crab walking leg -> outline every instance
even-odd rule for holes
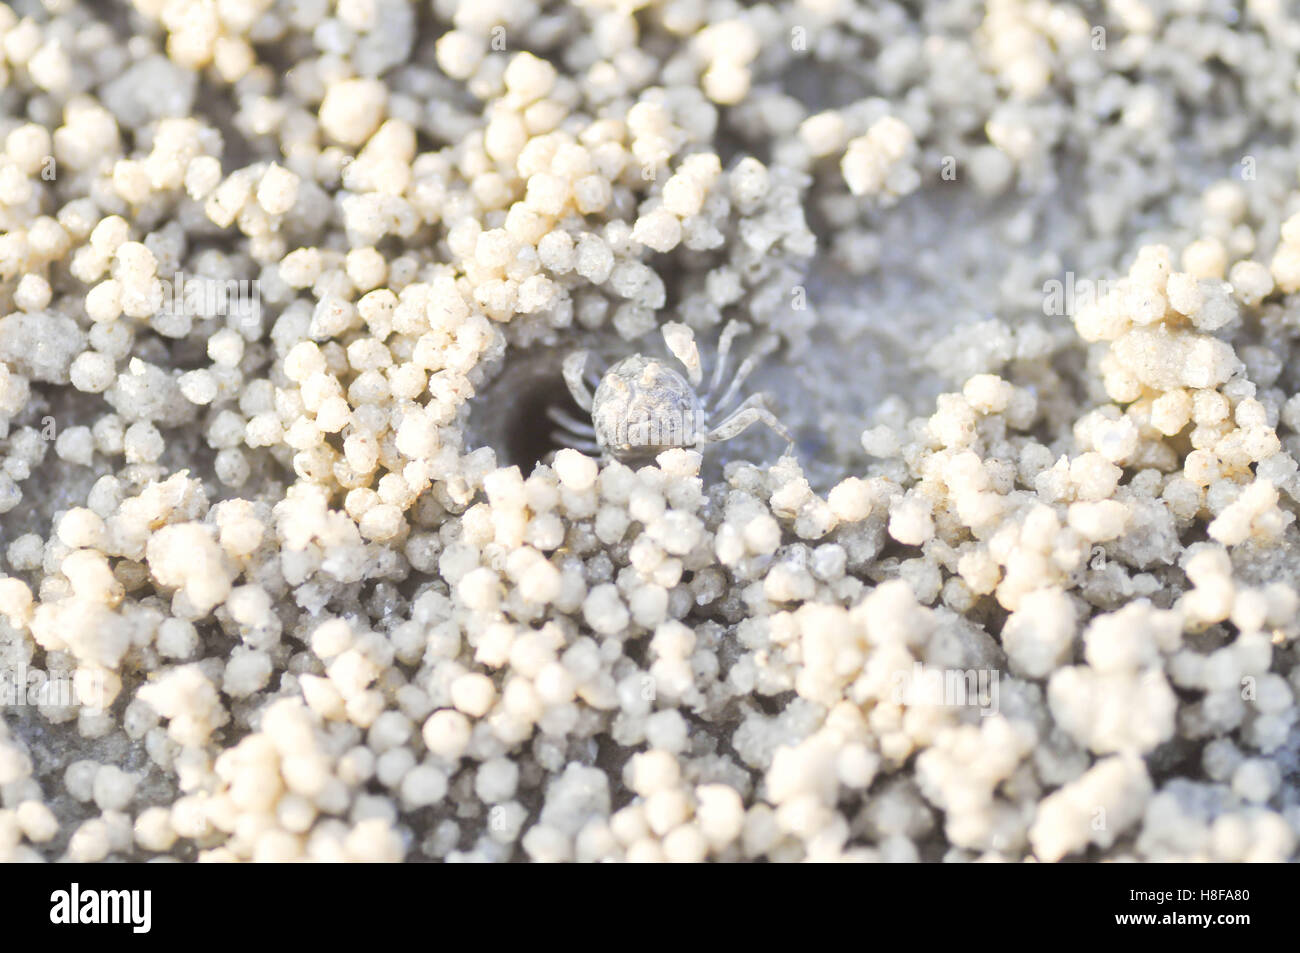
[[[745,381],[771,350],[771,346],[774,342],[772,338],[768,337],[745,358],[737,369],[736,373],[722,397],[715,403],[711,403],[710,410],[714,413],[723,413],[735,398]],[[741,404],[736,410],[740,409],[746,405]]]
[[[701,362],[693,331],[687,325],[677,322],[668,322],[663,327],[663,337],[670,351],[685,368],[692,387],[698,389],[703,377]]]
[[[567,439],[565,442],[568,447],[586,455],[594,457],[600,457],[605,453],[604,448],[600,447],[595,440],[581,439]]]
[[[705,395],[706,401],[711,399],[717,392],[723,380],[728,363],[728,358],[734,338],[748,329],[746,325],[739,321],[733,319],[726,324],[720,336],[709,387]]]
[[[566,412],[562,407],[549,406],[546,412],[548,417],[557,424],[574,435],[594,439],[596,435],[594,427],[591,423],[582,421]]]
[[[584,379],[584,373],[589,353],[585,350],[579,350],[572,353],[565,357],[562,366],[563,378],[568,389],[576,402],[583,411],[590,412],[592,408],[593,398],[592,391]]]
[[[788,445],[787,452],[793,448],[794,441],[790,433],[773,413],[766,406],[765,394],[758,393],[750,396],[704,437],[702,443],[716,443],[728,440],[736,436],[754,424],[762,423],[786,440]]]

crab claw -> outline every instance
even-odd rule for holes
[[[685,368],[691,385],[698,388],[703,378],[700,356],[693,331],[685,324],[678,322],[668,322],[663,327],[662,331],[664,339],[670,351]]]
[[[592,408],[593,396],[584,379],[585,370],[589,354],[588,350],[578,350],[567,355],[564,359],[562,365],[563,378],[568,389],[576,402],[583,411],[590,412]]]

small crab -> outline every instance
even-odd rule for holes
[[[731,439],[757,422],[766,425],[794,446],[789,432],[766,406],[766,394],[755,393],[728,411],[745,380],[776,343],[770,335],[742,362],[724,391],[722,385],[732,340],[748,326],[731,320],[721,334],[713,373],[707,390],[699,392],[704,375],[692,330],[682,323],[667,322],[662,330],[669,349],[686,370],[686,377],[659,359],[636,354],[617,362],[597,381],[587,375],[588,351],[573,352],[562,362],[565,384],[580,407],[591,415],[590,423],[576,419],[555,407],[549,416],[561,427],[556,439],[585,452],[603,454],[623,462],[649,459],[668,449],[698,447]]]

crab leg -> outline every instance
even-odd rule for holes
[[[774,336],[767,336],[741,363],[723,396],[709,408],[715,413],[721,413],[727,408],[735,397],[746,380],[763,359],[770,353],[775,342]]]
[[[717,393],[724,377],[733,340],[738,335],[748,330],[747,326],[738,320],[731,320],[725,326],[720,336],[715,360],[715,364],[708,389],[704,397],[706,401]]]
[[[731,439],[756,423],[762,423],[787,441],[787,452],[792,452],[794,444],[793,437],[780,421],[766,406],[765,394],[759,393],[751,396],[744,401],[704,437],[703,443],[715,443]]]
[[[576,436],[594,438],[596,436],[594,426],[589,422],[585,422],[571,415],[562,408],[554,406],[549,406],[546,412],[548,417],[555,423]]]
[[[568,439],[564,441],[569,448],[574,449],[589,456],[598,457],[604,454],[604,450],[595,440],[575,439]]]

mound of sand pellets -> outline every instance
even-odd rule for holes
[[[773,0],[10,0],[0,26],[0,860],[361,861],[1281,861],[1299,853],[1300,512],[1300,18],[1285,0]],[[584,454],[556,439],[549,413],[579,414],[561,379],[564,356],[585,347],[598,369],[635,353],[664,357],[663,325],[685,324],[707,368],[731,320],[749,325],[735,347],[776,337],[740,396],[765,392],[796,446],[757,426],[733,440],[629,463]]]

